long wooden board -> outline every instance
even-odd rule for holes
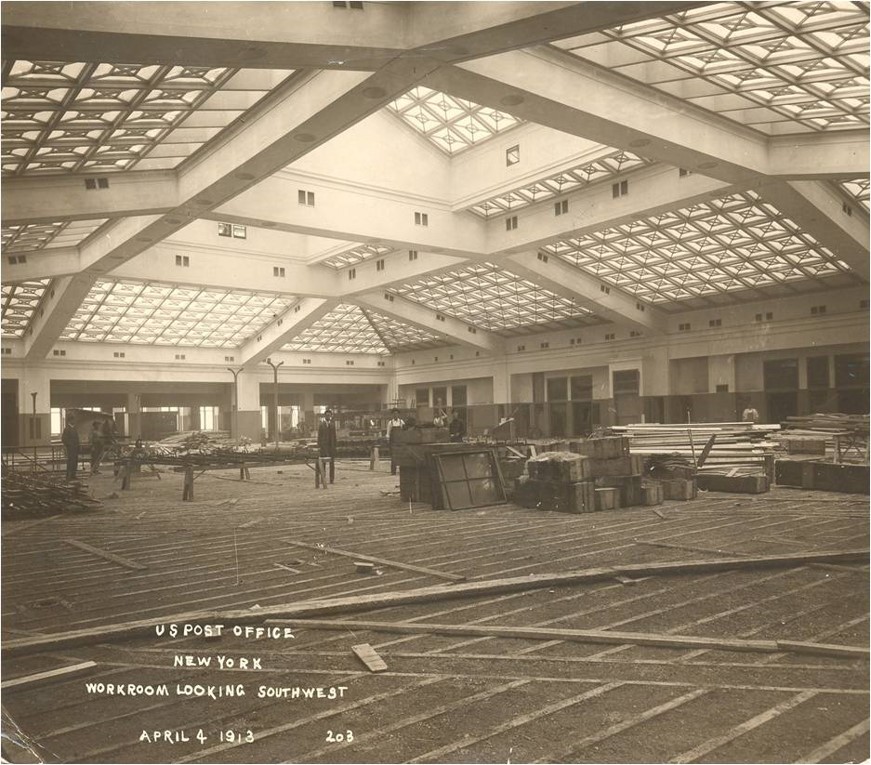
[[[93,660],[81,663],[15,678],[4,681],[0,685],[0,689],[5,693],[10,693],[56,682],[64,681],[81,674],[88,673],[98,665]]]
[[[68,538],[63,540],[65,543],[91,553],[106,560],[131,569],[138,570],[143,570],[149,568],[147,566],[107,551],[92,546],[78,540]]]
[[[455,582],[465,581],[467,577],[415,565],[344,550],[336,548],[288,540],[282,540],[284,543],[304,548],[351,558],[355,560],[360,560],[396,568],[425,574]]]
[[[868,563],[869,548],[862,548],[843,551],[711,560],[631,564],[578,570],[564,573],[531,575],[427,587],[403,591],[391,591],[366,595],[306,601],[251,610],[215,611],[196,611],[122,623],[8,641],[4,645],[4,654],[8,656],[23,655],[79,645],[94,644],[108,640],[145,636],[158,625],[174,622],[257,623],[270,618],[312,617],[361,611],[391,606],[537,589],[541,588],[598,582],[611,579],[618,575],[641,576],[704,573],[734,569],[777,568],[804,566],[815,562]]]
[[[778,641],[716,638],[604,630],[585,630],[532,627],[461,625],[403,622],[390,622],[351,620],[294,619],[290,620],[268,620],[267,624],[292,624],[296,627],[331,630],[371,630],[381,632],[405,634],[434,634],[438,635],[529,639],[536,640],[559,640],[584,643],[629,644],[673,648],[703,648],[711,650],[723,650],[774,653],[780,650]]]

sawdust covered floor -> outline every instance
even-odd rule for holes
[[[4,659],[3,681],[93,661],[84,673],[4,692],[4,708],[41,756],[64,762],[734,762],[861,761],[868,757],[868,664],[853,658],[506,638],[384,633],[362,629],[334,631],[296,627],[293,639],[220,638],[151,636]],[[3,640],[201,610],[267,607],[313,599],[411,589],[447,582],[433,575],[384,566],[379,574],[358,574],[353,559],[289,543],[321,544],[477,580],[573,570],[604,565],[841,550],[868,546],[866,498],[782,489],[758,496],[711,494],[693,501],[641,508],[574,516],[504,506],[450,514],[385,495],[398,483],[384,468],[372,474],[364,462],[343,461],[329,490],[314,489],[312,472],[305,466],[251,470],[252,481],[241,482],[233,471],[205,474],[195,482],[195,502],[182,502],[182,475],[140,478],[96,512],[3,525]],[[868,566],[852,564],[676,575],[549,588],[385,608],[333,618],[396,622],[551,627],[763,640],[797,640],[856,646],[868,644]],[[168,687],[169,696],[115,696],[87,691],[87,683]],[[244,697],[176,696],[177,686],[245,688]],[[369,642],[388,665],[386,672],[371,673],[350,649]],[[259,698],[260,686],[312,692],[313,698]],[[119,490],[109,475],[89,482],[98,498]],[[189,741],[141,742],[143,732],[164,731]],[[248,670],[217,668],[217,657],[250,661]],[[193,666],[174,666],[178,657],[188,657]]]

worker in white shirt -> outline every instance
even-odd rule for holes
[[[393,434],[394,430],[398,431],[403,429],[405,423],[401,417],[398,409],[394,408],[391,412],[391,418],[387,424],[387,436],[390,447],[391,463],[391,474],[395,475],[397,471],[396,461],[395,459],[396,447],[394,443],[394,438]]]

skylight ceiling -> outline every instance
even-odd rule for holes
[[[559,296],[523,279],[493,263],[481,263],[468,265],[446,273],[424,277],[414,282],[390,288],[392,292],[434,310],[467,322],[476,327],[508,336],[535,332],[552,328],[566,328],[598,323],[602,321],[576,302]]]
[[[864,3],[832,2],[783,3],[715,3],[656,19],[641,21],[555,43],[561,49],[672,94],[768,134],[862,128],[868,125],[869,82],[868,77],[868,5]]]
[[[67,173],[108,173],[132,169],[145,170],[173,168],[263,96],[275,81],[271,73],[223,68],[159,65],[40,62],[18,60],[7,63],[4,72],[2,123],[2,172],[4,176]],[[196,119],[184,124],[195,110]]]
[[[399,351],[425,349],[439,347],[450,344],[445,338],[416,326],[409,325],[370,309],[365,309],[364,312],[386,347],[393,352]]]
[[[2,330],[2,335],[8,337],[23,337],[37,308],[44,294],[50,283],[51,279],[43,279],[2,285],[2,319],[0,323]]]
[[[839,187],[844,191],[859,205],[867,212],[869,212],[869,178],[858,178],[839,182]]]
[[[613,177],[624,172],[653,162],[629,152],[614,150],[604,156],[558,173],[501,195],[492,197],[469,208],[471,212],[481,217],[486,218],[517,210],[530,205],[574,190],[580,187]]]
[[[368,244],[355,247],[346,251],[330,257],[320,262],[323,265],[338,269],[357,264],[371,258],[376,257],[392,252],[392,248],[376,244]]]
[[[105,219],[89,220],[2,226],[2,247],[4,254],[27,253],[49,248],[76,246],[107,220]]]
[[[816,282],[817,286],[860,283],[848,267],[798,226],[750,191],[551,244],[543,249],[594,276],[651,303],[666,303],[710,297],[752,289],[764,297],[767,288],[778,287],[777,294],[781,294],[785,285],[800,280]]]
[[[297,336],[289,343],[283,346],[283,350],[302,352],[318,352],[388,354],[388,350],[362,310],[356,305],[341,304],[327,314]]]
[[[510,115],[418,85],[391,103],[386,108],[448,155],[454,156],[471,147],[480,143],[521,123],[518,119]]]
[[[276,316],[296,301],[293,296],[188,287],[170,284],[113,280],[98,280],[59,338],[67,340],[203,347],[235,347],[259,331]]]

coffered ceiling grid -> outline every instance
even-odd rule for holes
[[[372,258],[387,254],[393,251],[393,248],[377,244],[366,244],[353,247],[353,248],[323,260],[320,263],[338,270],[345,267],[355,265]]]
[[[421,278],[415,281],[389,288],[391,292],[423,305],[430,309],[464,321],[476,327],[505,336],[530,333],[553,328],[567,328],[599,323],[601,319],[572,299],[566,299],[540,287],[493,263],[475,263],[444,273]]]
[[[33,252],[48,248],[57,247],[76,246],[107,220],[105,219],[97,220],[63,221],[41,224],[29,224],[2,226],[2,249],[4,254],[26,253]]]
[[[791,282],[808,279],[820,286],[860,282],[847,265],[753,192],[748,191],[547,245],[543,249],[588,273],[651,303],[667,304],[750,290],[764,297],[767,288],[791,289]]]
[[[487,218],[523,208],[597,182],[609,179],[621,173],[646,165],[653,164],[651,160],[645,159],[627,151],[612,150],[604,156],[562,171],[500,195],[495,196],[467,208],[480,217]]]
[[[441,150],[450,156],[454,156],[518,125],[522,122],[511,115],[424,87],[417,86],[387,105],[387,109]]]
[[[869,212],[869,178],[858,178],[839,182],[837,185],[845,192],[859,205],[867,212]]]
[[[60,340],[204,347],[235,347],[260,330],[296,301],[294,296],[203,288],[153,282],[139,282],[123,280],[100,280],[93,287],[62,334]]]
[[[50,279],[42,279],[13,283],[2,283],[2,317],[0,317],[0,328],[4,337],[23,337],[51,281]]]
[[[560,41],[555,46],[576,56],[602,65],[769,134],[861,128],[868,125],[869,84],[868,73],[868,4],[840,2],[757,3],[741,2],[698,7],[667,16],[623,25],[597,33]]]
[[[341,304],[283,346],[283,350],[299,352],[329,352],[350,354],[361,353],[385,355],[391,353],[360,307],[348,304]]]
[[[4,65],[2,124],[2,172],[4,176],[70,173],[112,173],[136,168],[140,170],[173,168],[245,110],[269,89],[267,77],[260,77],[262,90],[253,90],[233,103],[223,103],[210,110],[209,100],[230,83],[237,72],[246,70],[185,66],[36,61],[16,60]],[[196,126],[183,124],[195,112],[199,112]]]

